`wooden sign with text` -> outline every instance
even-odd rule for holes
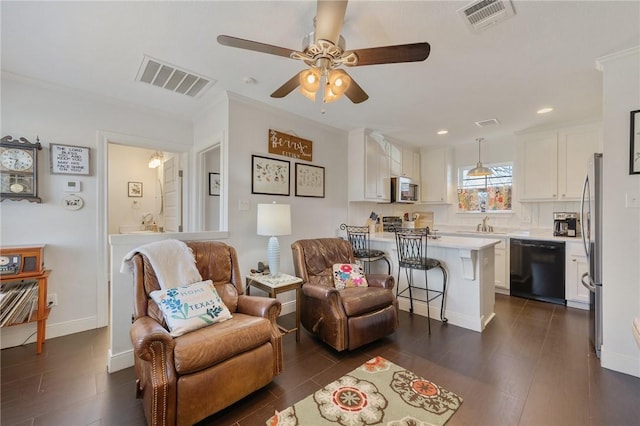
[[[312,161],[312,141],[301,138],[271,129],[269,131],[268,152],[270,153],[308,161]]]

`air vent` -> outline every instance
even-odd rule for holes
[[[479,127],[486,127],[490,126],[499,125],[500,124],[498,120],[494,118],[491,119],[483,120],[475,122],[475,124]]]
[[[508,0],[482,0],[475,1],[458,10],[458,13],[463,16],[467,25],[473,32],[477,32],[483,30],[492,25],[498,22],[508,18],[515,14],[512,3]]]
[[[202,93],[209,87],[216,83],[216,80],[185,70],[156,59],[144,55],[143,60],[135,80],[165,89],[177,93],[192,97],[196,97]]]

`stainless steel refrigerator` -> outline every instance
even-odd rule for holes
[[[582,283],[590,292],[590,338],[598,358],[600,357],[603,338],[602,331],[602,209],[603,184],[602,179],[603,153],[595,153],[589,159],[583,190],[581,204],[581,228],[584,247],[589,263],[589,272],[582,275],[581,279]]]

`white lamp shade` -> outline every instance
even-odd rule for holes
[[[278,204],[274,203],[270,204],[257,204],[257,235],[270,236],[291,235],[291,220],[290,205],[286,204]]]

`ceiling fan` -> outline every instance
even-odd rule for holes
[[[226,35],[219,35],[216,40],[222,45],[276,55],[304,61],[309,67],[295,75],[270,95],[274,98],[281,98],[286,96],[299,86],[302,93],[311,100],[315,100],[316,93],[324,81],[323,102],[332,102],[344,95],[354,103],[361,103],[368,99],[367,93],[340,67],[344,65],[349,67],[381,64],[424,61],[430,54],[430,45],[426,42],[351,50],[345,50],[345,39],[340,35],[348,1],[318,0],[315,21],[315,30],[304,38],[302,51],[285,48]]]

